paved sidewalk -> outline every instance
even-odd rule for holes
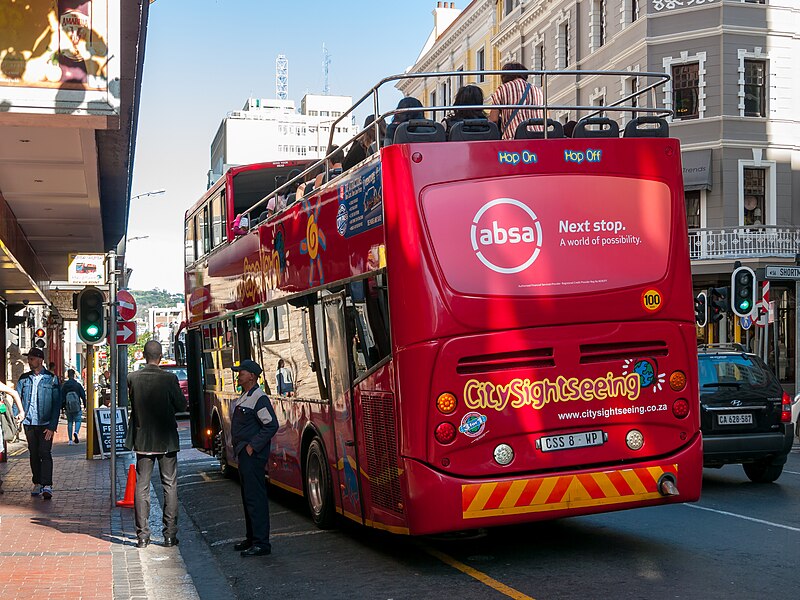
[[[137,550],[132,508],[110,508],[110,466],[108,460],[85,460],[85,428],[82,428],[80,445],[67,445],[66,424],[61,422],[53,448],[54,464],[53,499],[30,496],[31,480],[27,447],[25,442],[9,445],[9,462],[0,464],[4,494],[0,495],[0,599],[46,598],[51,599],[146,599],[194,600],[199,598],[178,547],[165,548],[155,535],[152,544],[145,550]],[[122,498],[132,454],[123,454],[117,460],[118,496]],[[154,535],[161,531],[159,501],[153,496],[152,524]]]

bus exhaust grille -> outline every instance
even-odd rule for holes
[[[666,342],[662,341],[643,341],[639,342],[627,342],[613,343],[580,345],[580,351],[581,355],[580,364],[587,364],[632,358],[644,356],[655,357],[664,356],[668,356],[668,350]]]
[[[366,471],[370,481],[372,500],[375,505],[399,514],[403,513],[403,503],[398,470],[397,453],[397,439],[393,395],[384,393],[362,393],[361,398],[364,426],[364,439],[366,451]]]
[[[552,348],[538,348],[519,351],[490,354],[461,358],[458,362],[456,369],[457,374],[465,375],[522,368],[546,368],[555,366]]]

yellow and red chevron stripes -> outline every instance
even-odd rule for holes
[[[626,503],[664,497],[657,491],[657,482],[664,473],[671,473],[677,477],[678,464],[669,464],[651,467],[602,471],[575,475],[546,476],[528,479],[462,485],[462,507],[464,519],[561,510],[576,508]]]

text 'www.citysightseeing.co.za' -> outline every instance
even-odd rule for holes
[[[621,408],[613,407],[596,410],[591,408],[580,412],[573,412],[558,414],[559,420],[588,419],[603,419],[613,416],[635,414],[642,415],[646,413],[668,411],[667,404],[657,404],[659,405],[637,406],[633,406]]]

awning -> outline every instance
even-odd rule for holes
[[[703,150],[683,152],[682,157],[684,188],[685,191],[711,189],[712,185],[711,174],[711,149]]]

